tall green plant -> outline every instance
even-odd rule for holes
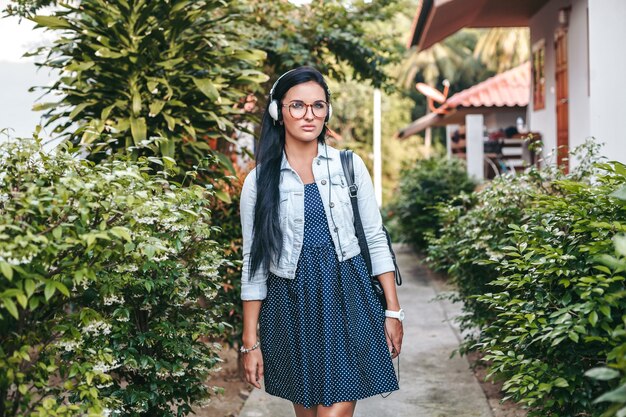
[[[223,307],[214,301],[221,286],[218,271],[224,261],[223,252],[214,239],[218,229],[214,226],[209,209],[211,194],[207,188],[196,185],[181,187],[164,179],[162,175],[148,175],[150,161],[142,157],[134,163],[116,160],[96,164],[76,158],[75,151],[63,146],[51,154],[43,153],[38,142],[24,140],[1,145],[0,154],[0,416],[74,416],[78,415],[161,416],[187,415],[193,406],[207,400],[213,389],[205,384],[209,371],[218,364],[217,347],[203,342],[203,336],[214,338],[223,334],[225,324],[219,321]],[[205,299],[206,308],[197,302]]]
[[[200,164],[206,154],[210,153],[209,138],[223,138],[228,141],[234,125],[232,119],[242,112],[233,105],[249,91],[268,78],[256,69],[265,56],[262,51],[250,49],[226,23],[235,17],[233,5],[220,1],[81,0],[78,5],[59,3],[60,9],[49,16],[37,15],[32,18],[38,26],[57,31],[60,36],[51,47],[43,47],[38,51],[47,58],[39,65],[59,70],[62,76],[52,86],[43,88],[51,96],[60,95],[60,100],[35,105],[36,110],[46,110],[47,124],[57,123],[55,132],[66,134],[74,144],[95,145],[90,151],[90,159],[101,160],[111,153],[130,153],[134,155],[161,156],[168,169],[177,164],[179,175]]]

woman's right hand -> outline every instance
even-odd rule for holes
[[[247,353],[243,353],[243,365],[245,376],[246,381],[251,384],[257,388],[261,388],[259,380],[260,381],[264,374],[263,359],[260,347]]]

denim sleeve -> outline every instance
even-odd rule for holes
[[[353,154],[354,160],[355,181],[358,188],[358,204],[365,235],[369,249],[372,263],[372,274],[375,276],[387,272],[395,270],[392,258],[383,228],[382,219],[375,196],[373,184],[369,173],[363,161],[357,154]]]
[[[254,219],[256,196],[256,168],[247,175],[242,189],[240,201],[240,211],[243,242],[243,260],[241,290],[241,300],[261,300],[265,299],[267,292],[267,274],[263,267],[260,267],[254,274],[250,274],[250,253],[252,244]]]

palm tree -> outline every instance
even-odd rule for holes
[[[473,56],[473,51],[477,38],[477,31],[466,28],[423,51],[418,51],[414,48],[410,50],[405,59],[400,66],[398,72],[399,83],[405,88],[412,88],[419,73],[420,77],[426,83],[436,88],[441,88],[436,84],[443,79],[447,79],[453,84],[461,80],[476,79],[481,67]],[[432,139],[432,132],[429,127],[425,133],[424,141],[426,148],[430,149]]]
[[[486,30],[480,30],[480,34],[474,52],[474,57],[478,59],[490,69],[499,73],[517,66],[528,60],[530,52],[530,38],[529,29],[524,27],[512,28],[506,28],[499,27]]]
[[[423,51],[418,51],[414,48],[410,50],[399,69],[399,82],[406,88],[411,88],[415,81],[417,74],[421,72],[421,76],[427,84],[433,85],[440,79],[445,78],[453,82],[458,79],[460,73],[467,70],[465,67],[469,61],[472,61],[472,50],[468,44],[466,36],[468,34],[462,31],[438,43]]]

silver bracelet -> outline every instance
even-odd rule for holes
[[[245,348],[242,343],[242,345],[240,348],[240,352],[244,354],[248,353],[256,349],[260,346],[260,342],[258,339],[257,341],[252,347],[248,348]]]

